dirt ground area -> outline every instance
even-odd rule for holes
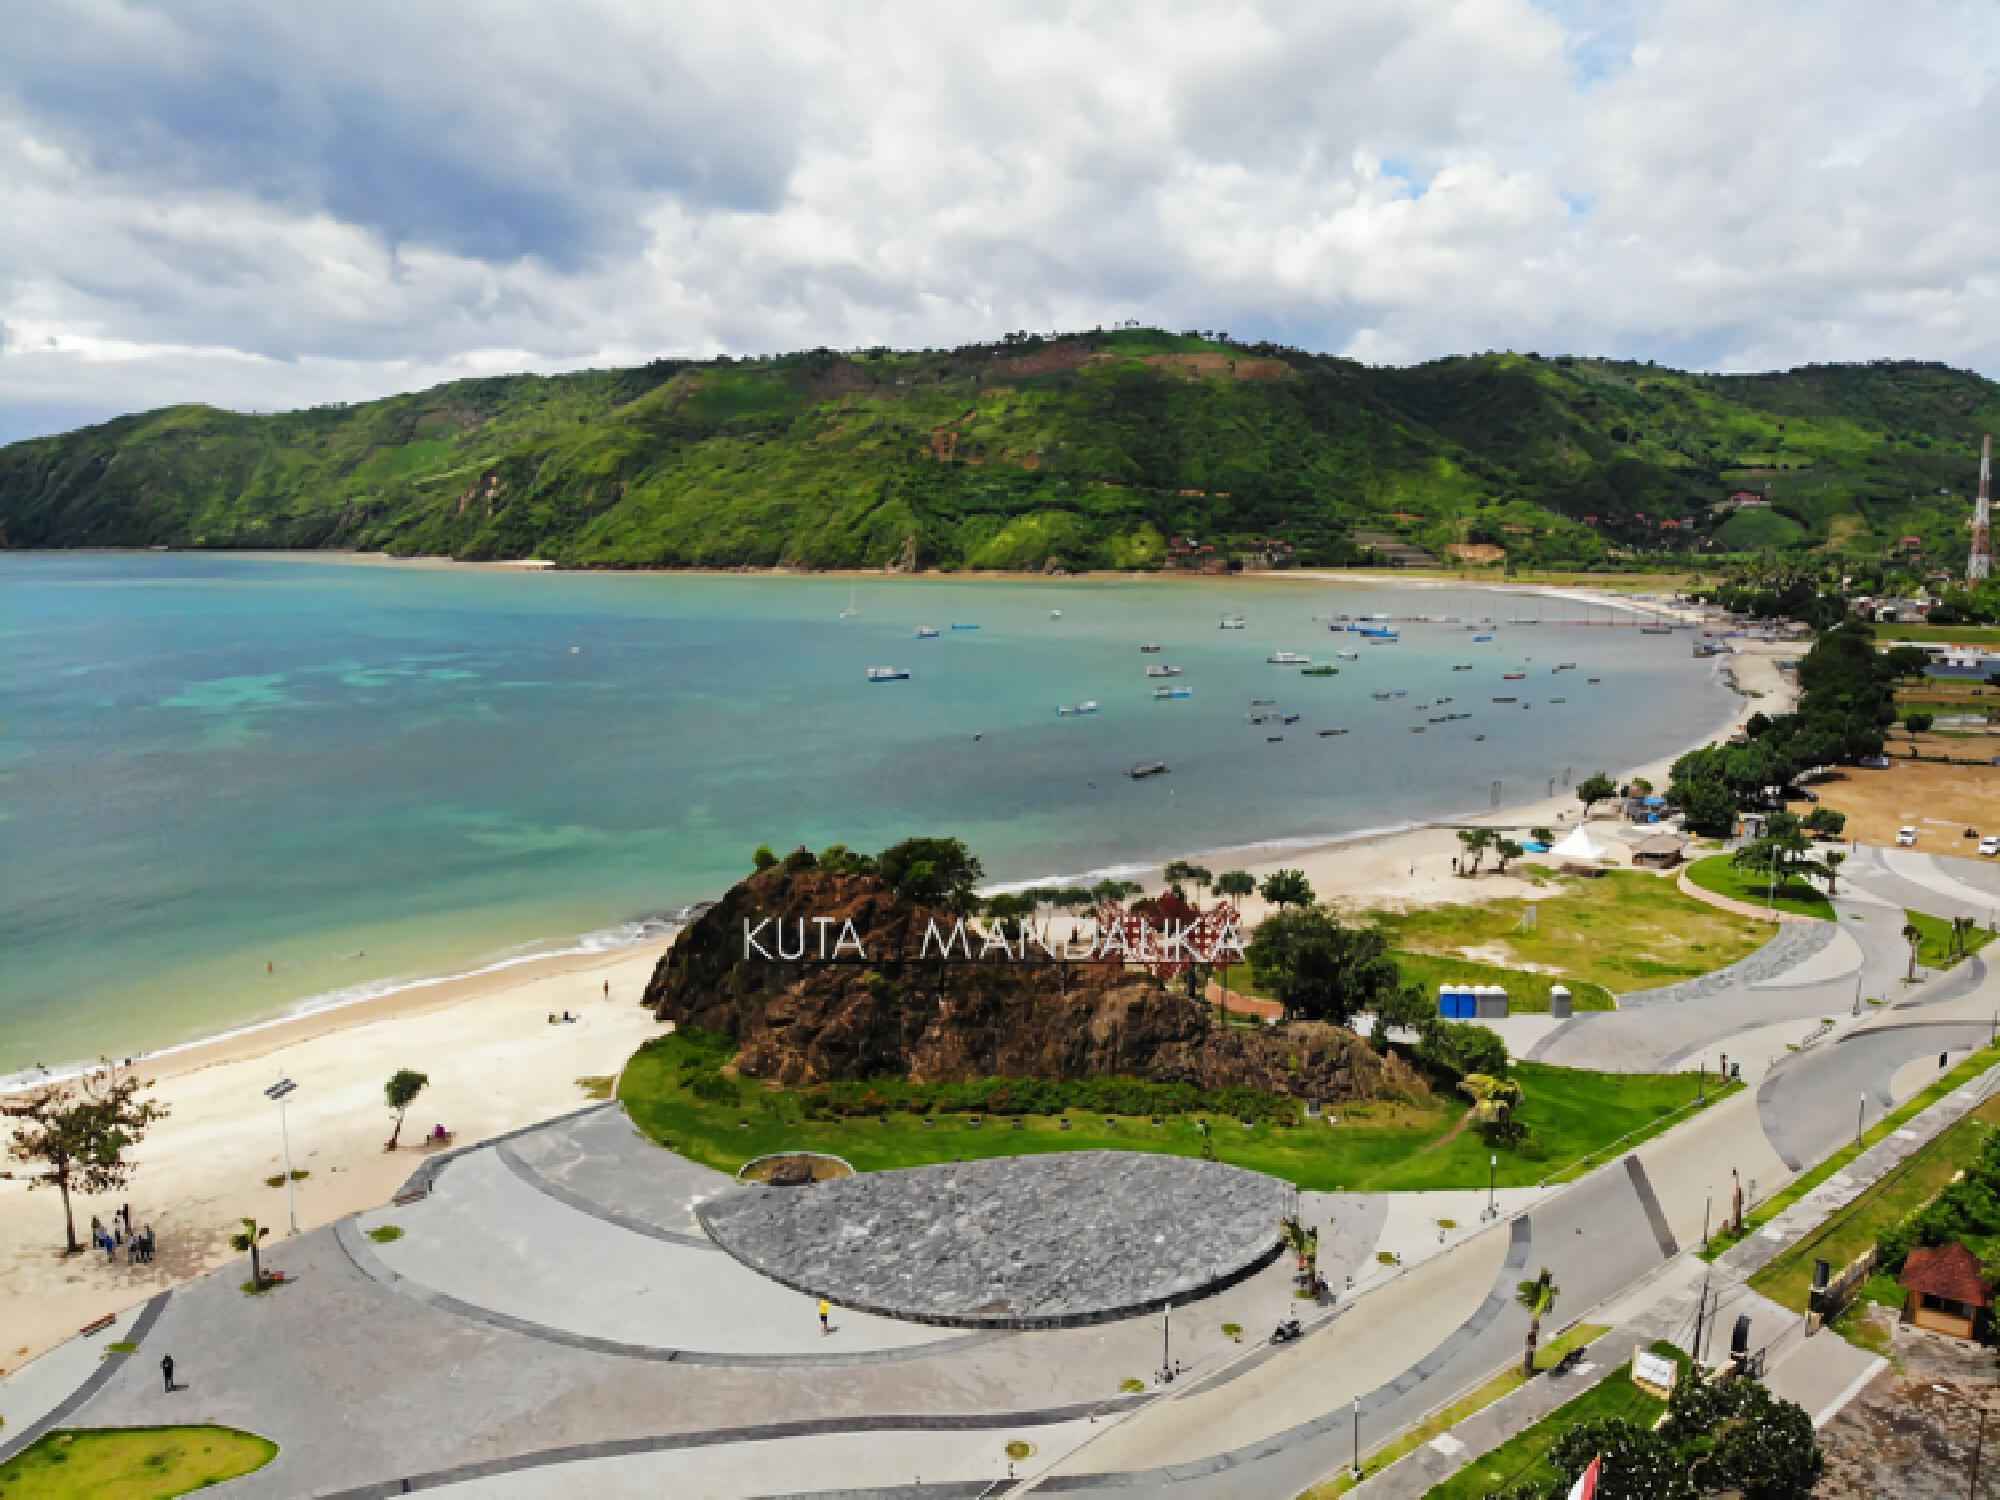
[[[1891,767],[1882,771],[1850,766],[1813,787],[1823,804],[1847,814],[1846,836],[1871,845],[1893,845],[1898,828],[1908,823],[1921,829],[1919,848],[1934,853],[1971,855],[1971,847],[1961,848],[1963,828],[1974,827],[1983,833],[2000,831],[2000,766],[1943,764],[1904,760],[1910,740],[1899,732],[1888,748]],[[1925,735],[1916,740],[1921,754],[2000,756],[2000,735],[1966,739]]]
[[[1821,1500],[1875,1500],[1887,1496],[1919,1500],[2000,1500],[2000,1393],[1993,1350],[1907,1329],[1897,1333],[1895,1357],[1902,1367],[1885,1369],[1819,1433],[1826,1460],[1825,1474],[1814,1493]],[[1977,1488],[1971,1487],[1974,1447],[1981,1448]],[[1982,1408],[1986,1413],[1984,1441],[1980,1440]]]

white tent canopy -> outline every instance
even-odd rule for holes
[[[1611,858],[1610,851],[1592,840],[1583,826],[1579,825],[1549,850],[1550,858],[1584,862],[1602,862]]]

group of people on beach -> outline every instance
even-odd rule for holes
[[[144,1264],[153,1262],[156,1245],[155,1232],[150,1224],[135,1232],[132,1227],[130,1204],[123,1204],[113,1215],[108,1229],[97,1216],[93,1216],[91,1226],[93,1247],[104,1252],[108,1264],[114,1263],[119,1248],[125,1248],[128,1264]]]

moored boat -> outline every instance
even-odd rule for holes
[[[1153,694],[1154,700],[1174,700],[1191,698],[1192,694],[1191,689],[1186,687],[1161,687],[1155,689]]]
[[[1267,657],[1267,664],[1292,665],[1311,665],[1311,660],[1310,656],[1295,652],[1287,651],[1277,651]]]
[[[1140,762],[1131,767],[1127,774],[1132,779],[1137,780],[1168,773],[1169,769],[1168,765],[1162,761]]]
[[[1167,678],[1181,676],[1184,671],[1180,667],[1168,664],[1160,664],[1146,666],[1145,675],[1149,678]]]
[[[911,674],[909,670],[885,666],[871,666],[866,669],[866,677],[869,682],[884,682],[910,679]]]
[[[1243,630],[1247,628],[1246,622],[1243,616],[1239,614],[1223,616],[1219,622],[1219,628],[1225,630]]]
[[[1085,700],[1074,705],[1058,706],[1057,711],[1058,716],[1076,716],[1094,714],[1099,711],[1099,703],[1095,700]]]
[[[1140,653],[1145,654],[1157,654],[1163,651],[1163,645],[1155,643],[1144,643],[1139,646]]]
[[[919,626],[914,634],[917,639],[931,639],[938,638],[940,634],[936,627],[924,626]]]
[[[1350,650],[1339,650],[1334,653],[1337,660],[1354,661],[1358,661],[1359,657],[1358,651]]]

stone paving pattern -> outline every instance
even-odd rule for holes
[[[1835,922],[1812,921],[1780,926],[1775,936],[1750,955],[1728,967],[1672,985],[1622,995],[1618,1001],[1621,1010],[1700,999],[1732,990],[1760,985],[1777,978],[1801,964],[1834,942],[1840,930]]]
[[[1274,1258],[1280,1219],[1292,1202],[1291,1188],[1280,1180],[1223,1164],[1141,1153],[1091,1151],[950,1164],[871,1174],[799,1188],[749,1188],[697,1207],[709,1236],[745,1264],[783,1283],[850,1308],[945,1326],[1027,1328],[1077,1325],[1150,1311],[1227,1285]]]

